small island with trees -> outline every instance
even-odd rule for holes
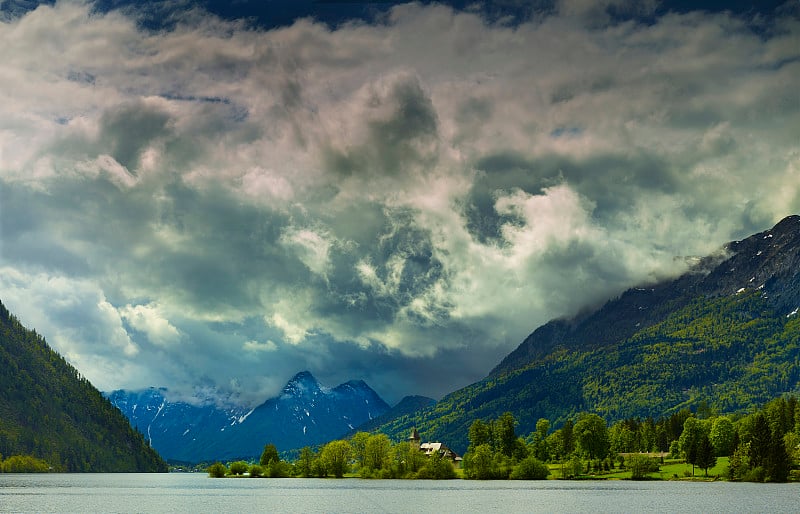
[[[765,482],[800,481],[800,407],[795,396],[773,399],[762,408],[748,415],[715,415],[705,409],[682,410],[661,419],[624,419],[610,425],[596,413],[582,413],[552,432],[550,421],[543,418],[537,421],[535,431],[522,438],[516,432],[517,421],[509,411],[495,419],[475,420],[469,428],[469,446],[462,460],[444,445],[421,448],[415,428],[407,441],[393,441],[383,433],[356,432],[351,438],[331,441],[319,448],[303,447],[291,460],[282,458],[274,444],[266,444],[258,462],[236,461],[225,464],[217,462],[207,468],[210,477],[321,478],[359,477],[373,479],[449,479],[458,478],[484,480],[601,479],[666,480],[719,480]]]

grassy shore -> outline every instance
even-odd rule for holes
[[[715,466],[708,469],[708,477],[703,470],[695,467],[692,477],[692,465],[681,460],[665,459],[663,464],[659,465],[659,471],[647,474],[647,480],[685,480],[704,481],[721,480],[728,465],[729,457],[719,457]],[[631,470],[616,468],[608,472],[579,475],[576,479],[595,480],[618,480],[631,478]],[[560,479],[562,466],[558,464],[549,464],[551,472],[550,479]]]

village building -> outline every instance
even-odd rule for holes
[[[440,442],[426,442],[422,443],[418,431],[414,427],[408,440],[412,448],[424,453],[428,457],[437,453],[441,456],[450,460],[456,467],[460,466],[463,458],[444,444]]]

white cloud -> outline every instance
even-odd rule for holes
[[[273,170],[266,170],[259,167],[255,167],[249,171],[241,178],[242,188],[246,193],[251,195],[256,198],[265,198],[285,202],[289,201],[293,198],[294,194],[293,188],[290,182],[283,176]]]
[[[146,334],[147,338],[154,344],[163,346],[174,344],[180,341],[181,336],[179,331],[164,316],[159,306],[153,304],[133,306],[129,304],[119,310],[120,316],[132,326],[133,328]]]
[[[303,342],[308,334],[311,327],[301,314],[295,310],[297,306],[292,304],[287,311],[277,311],[270,316],[267,320],[269,324],[282,331],[285,339],[288,343],[297,344]]]
[[[329,255],[332,245],[337,242],[332,239],[330,234],[323,231],[315,231],[311,229],[300,229],[292,227],[286,230],[281,237],[282,244],[293,251],[309,270],[322,277],[327,279],[327,273],[330,266]]]
[[[91,281],[41,273],[30,273],[3,266],[0,270],[0,289],[3,293],[2,301],[22,322],[45,336],[52,347],[64,356],[91,381],[101,387],[114,383],[115,378],[131,379],[127,374],[138,375],[143,373],[132,361],[140,352],[140,348],[130,337],[123,325],[118,311],[109,303],[101,290]]]
[[[88,4],[64,1],[1,24],[0,28],[0,174],[3,301],[97,381],[139,383],[169,375],[189,390],[198,376],[227,387],[232,376],[289,375],[305,362],[339,370],[338,349],[356,348],[364,371],[375,354],[417,370],[406,358],[469,347],[458,355],[465,370],[494,365],[469,361],[470,354],[500,358],[541,322],[573,313],[637,283],[679,272],[683,255],[701,255],[800,210],[796,128],[799,122],[797,22],[780,19],[780,31],[757,33],[730,14],[667,14],[648,23],[605,23],[608,9],[653,13],[653,3],[560,1],[556,14],[515,26],[485,23],[479,16],[438,5],[407,4],[393,9],[385,24],[346,25],[334,30],[308,20],[267,32],[197,14],[165,31],[148,32],[120,13],[92,13]],[[457,385],[433,375],[427,378],[438,393]]]
[[[244,351],[251,352],[273,352],[278,349],[277,344],[270,340],[268,340],[265,342],[260,342],[251,340],[245,342],[242,347]]]

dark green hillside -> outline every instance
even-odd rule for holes
[[[746,411],[786,392],[800,392],[800,317],[779,315],[769,310],[759,292],[715,299],[698,299],[660,323],[614,345],[585,352],[560,350],[552,353],[540,361],[522,369],[491,377],[453,393],[419,415],[398,418],[380,430],[401,438],[415,425],[426,439],[446,441],[461,452],[466,448],[468,428],[474,419],[496,418],[505,411],[511,411],[520,423],[517,433],[526,434],[533,431],[537,420],[542,416],[559,424],[581,411],[594,411],[609,420],[651,416],[658,417],[703,404],[719,412]]]
[[[133,430],[125,417],[115,408],[84,378],[60,356],[49,347],[43,338],[34,331],[27,330],[0,302],[0,453],[4,458],[13,455],[31,455],[45,460],[56,470],[78,472],[167,472],[167,466],[157,453],[146,444],[141,434]]]
[[[357,427],[346,435],[350,436],[360,431],[369,432],[375,429],[391,422],[399,418],[412,416],[435,404],[435,400],[431,398],[415,395],[417,396],[406,396],[388,411],[377,417],[373,418]]]
[[[726,259],[705,260],[703,266],[674,281],[630,290],[592,314],[579,319],[552,322],[536,330],[485,379],[449,395],[420,414],[398,418],[379,429],[396,438],[405,437],[412,426],[416,426],[424,439],[445,441],[456,450],[466,450],[468,428],[474,419],[496,418],[510,410],[520,423],[517,433],[528,434],[541,416],[558,425],[582,411],[595,411],[610,421],[633,417],[662,416],[703,405],[719,412],[746,411],[786,392],[800,392],[800,289],[800,217],[792,216],[771,230],[728,245]]]

